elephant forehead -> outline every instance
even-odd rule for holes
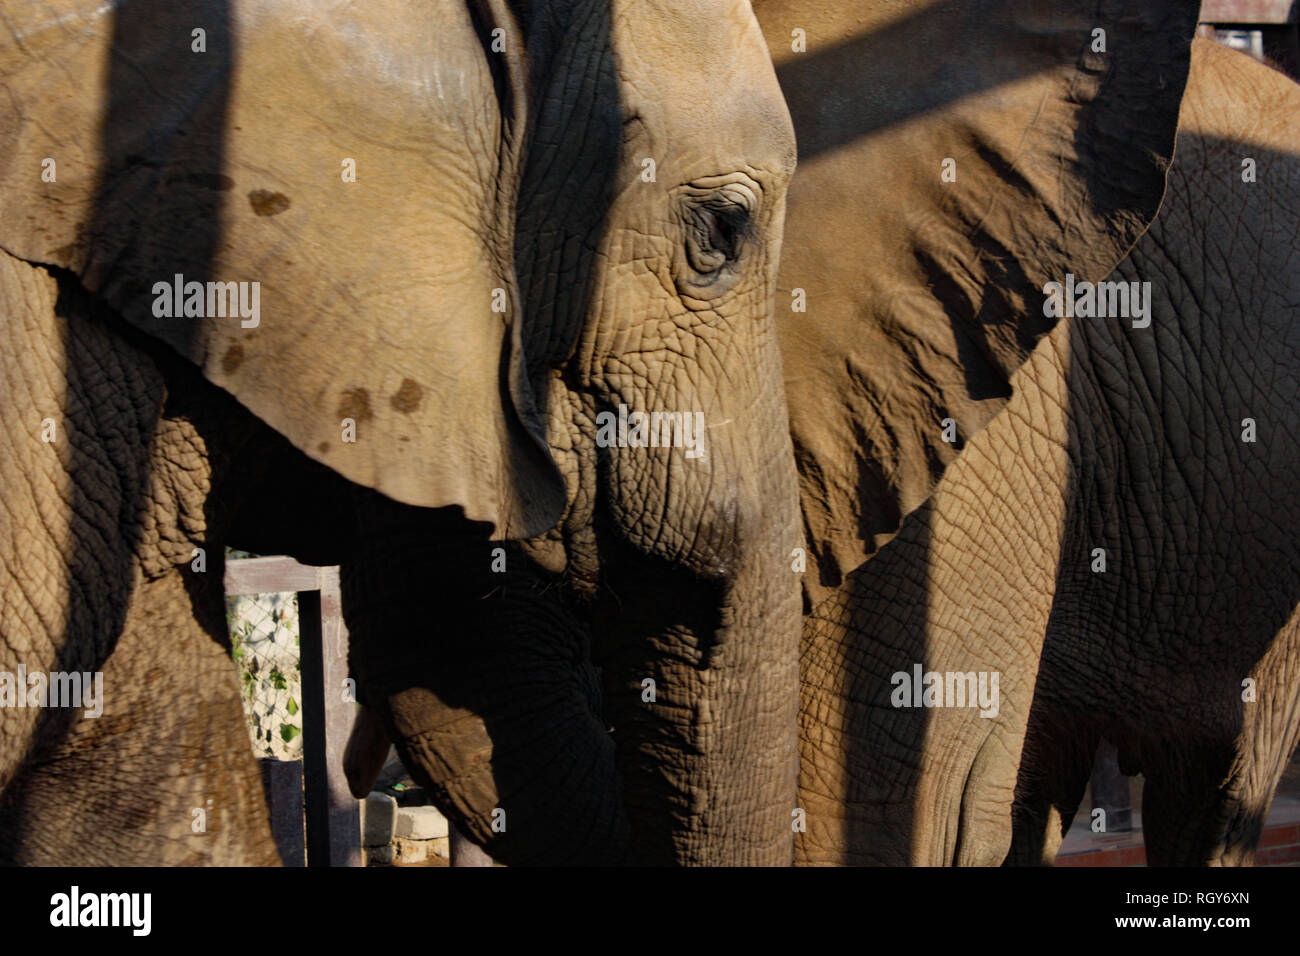
[[[622,82],[622,107],[625,119],[638,118],[671,161],[684,166],[684,177],[747,167],[783,174],[792,173],[796,156],[793,127],[764,42],[749,3],[738,0],[620,0],[616,5],[612,40]]]

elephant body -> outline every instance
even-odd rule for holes
[[[905,519],[899,533],[807,618],[804,635],[801,800],[810,821],[797,853],[805,863],[982,864],[1051,862],[1082,796],[1101,737],[1117,744],[1122,770],[1145,775],[1143,829],[1150,863],[1190,865],[1250,862],[1274,788],[1297,742],[1300,651],[1300,506],[1292,492],[1300,457],[1300,421],[1294,404],[1300,372],[1299,274],[1296,241],[1300,86],[1239,54],[1197,40],[1169,185],[1160,214],[1112,279],[1151,282],[1154,307],[1149,329],[1123,318],[1069,318],[1058,325],[1013,378],[1010,402],[945,473],[932,499]],[[936,671],[999,671],[1001,706],[992,719],[962,708],[898,709],[891,706],[890,673],[910,670],[914,661]],[[1245,158],[1256,161],[1258,180],[1242,181]],[[1247,417],[1255,421],[1255,441],[1243,441]]]
[[[793,853],[799,594],[786,557],[799,542],[797,494],[771,306],[795,139],[750,5],[734,0],[505,3],[501,0],[303,4],[296,0],[82,3],[12,5],[0,49],[0,79],[11,94],[0,112],[0,263],[5,326],[0,401],[28,424],[7,431],[0,473],[0,672],[99,672],[105,683],[103,715],[81,719],[65,708],[0,709],[0,862],[265,864],[276,859],[230,658],[221,599],[223,546],[338,565],[362,719],[348,770],[363,791],[389,741],[455,824],[503,862],[786,863]],[[601,423],[626,408],[650,421],[704,421],[691,443],[602,436]],[[249,314],[212,308],[225,283],[236,283]],[[725,48],[696,28],[703,17],[727,30]]]
[[[6,431],[1,467],[6,509],[0,525],[3,571],[4,671],[103,673],[102,714],[86,717],[85,710],[0,707],[0,858],[12,864],[72,865],[189,864],[270,864],[277,861],[258,772],[250,751],[236,674],[228,655],[220,545],[239,503],[251,496],[274,452],[274,435],[196,373],[123,332],[68,279],[0,253],[0,289],[7,325],[0,381],[7,408],[55,421],[49,444],[28,428]],[[206,548],[206,573],[192,573],[197,547]]]
[[[1195,5],[1081,0],[535,0],[222,1],[17,2],[6,9],[0,99],[0,401],[22,419],[0,437],[0,670],[102,672],[104,715],[83,718],[62,708],[0,708],[0,862],[266,864],[275,858],[227,647],[220,591],[224,545],[338,566],[360,715],[344,761],[354,793],[365,794],[390,745],[458,828],[504,863],[1037,862],[1051,857],[1099,736],[1118,738],[1122,762],[1147,774],[1153,860],[1244,861],[1298,721],[1284,682],[1293,670],[1297,519],[1284,492],[1295,467],[1294,214],[1294,86],[1203,49],[1186,104]],[[1153,285],[1152,324],[1057,318],[1042,303],[1050,282],[1102,280],[1116,275]],[[893,706],[895,678],[918,667],[999,677],[989,710]],[[1238,196],[1234,147],[1259,131],[1259,182]],[[204,308],[230,282],[250,314]],[[1160,829],[1170,811],[1197,819],[1185,835]],[[1250,416],[1258,441],[1235,439]]]
[[[1143,825],[1149,863],[1160,865],[1216,865],[1250,863],[1276,787],[1300,737],[1300,536],[1300,506],[1294,492],[1300,457],[1300,247],[1297,243],[1300,185],[1300,86],[1277,72],[1207,41],[1197,41],[1168,194],[1153,228],[1118,270],[1124,281],[1149,280],[1159,293],[1149,339],[1109,324],[1075,321],[1066,374],[1071,402],[1073,467],[1062,562],[1030,716],[1016,809],[1013,860],[1051,859],[1081,795],[1098,735],[1117,745],[1123,772],[1144,774]],[[1115,541],[1105,576],[1083,570],[1103,538]],[[1035,829],[1045,800],[1051,807],[1041,850]],[[1170,380],[1192,382],[1194,398],[1182,396]]]

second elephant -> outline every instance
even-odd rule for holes
[[[1011,380],[1008,404],[963,449],[927,502],[905,518],[897,535],[816,604],[804,627],[800,798],[809,822],[797,848],[803,863],[943,864],[1050,863],[1081,800],[1099,738],[1116,743],[1123,771],[1144,774],[1143,825],[1148,862],[1169,866],[1250,863],[1274,789],[1300,734],[1300,504],[1293,493],[1300,462],[1300,250],[1300,86],[1241,55],[1198,39],[1181,114],[1176,157],[1160,214],[1111,280],[1150,284],[1150,319],[1079,316],[1062,321]],[[992,715],[967,707],[898,708],[892,678],[921,664],[926,672],[1000,674],[1000,702]],[[811,235],[801,195],[793,196],[786,249]],[[791,387],[792,416],[798,419],[798,391]]]

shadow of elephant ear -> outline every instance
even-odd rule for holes
[[[807,0],[765,0],[755,3],[795,125],[801,162],[789,192],[777,311],[809,544],[819,568],[804,579],[814,604],[894,534],[901,519],[925,500],[966,442],[1006,405],[1010,376],[1058,318],[1044,310],[1047,284],[1103,280],[1150,223],[1164,193],[1197,12],[1194,4],[1064,2],[1045,10],[1033,0],[885,4],[852,0],[828,10]],[[803,51],[790,38],[805,33]]]
[[[55,659],[41,664],[49,673],[101,673],[120,642],[138,570],[139,518],[151,480],[152,447],[167,395],[162,376],[106,303],[116,294],[133,295],[174,265],[205,282],[221,237],[220,206],[230,180],[222,175],[231,72],[231,16],[226,2],[194,3],[189,11],[149,0],[117,4],[8,4],[0,37],[0,151],[7,159],[0,171],[0,248],[54,290],[54,302],[36,294],[24,298],[47,340],[26,344],[33,361],[47,361],[61,379],[45,410],[55,430],[65,525],[47,569],[60,568],[61,633],[54,639]],[[63,751],[77,718],[72,708],[43,707],[30,736],[29,769]],[[25,841],[32,812],[21,782],[4,796],[16,839]],[[21,576],[40,564],[41,545],[32,540],[15,559]],[[159,247],[149,232],[162,218],[184,224],[171,230],[174,248]],[[195,324],[181,319],[171,329],[178,350],[191,348]],[[218,575],[194,575],[186,587],[221,587]],[[200,620],[210,634],[224,633],[224,621]],[[32,332],[7,328],[10,348]],[[141,123],[137,113],[153,103],[151,123]],[[209,44],[204,55],[191,53],[192,44]],[[154,262],[147,270],[119,263]]]
[[[159,0],[135,0],[108,6],[75,1],[57,18],[43,6],[25,3],[5,16],[15,41],[0,45],[0,80],[11,94],[0,107],[0,150],[13,159],[0,173],[0,245],[29,262],[65,268],[131,324],[172,347],[308,456],[357,483],[421,507],[457,505],[507,538],[541,534],[556,523],[564,504],[564,485],[544,443],[544,405],[531,393],[519,339],[520,306],[512,264],[514,182],[520,174],[518,68],[503,79],[482,40],[483,18],[503,5],[436,1],[384,0],[310,21],[273,2],[172,4]],[[56,159],[57,175],[44,182],[37,175],[46,156]],[[357,62],[384,62],[385,70],[356,70]],[[512,20],[501,27],[518,51]]]

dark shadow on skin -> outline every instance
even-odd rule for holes
[[[1014,50],[991,47],[981,56],[985,69],[975,80],[955,64],[971,62],[972,52],[963,48],[951,69],[939,71],[932,82],[908,88],[909,96],[880,97],[879,90],[898,90],[897,50],[933,50],[936,62],[944,62],[944,49],[990,35],[985,22],[1004,16],[1000,8],[1016,8],[1020,3],[985,2],[973,3],[968,0],[949,0],[926,5],[915,13],[877,30],[811,53],[787,59],[776,68],[782,89],[797,92],[788,100],[796,132],[800,164],[857,139],[976,94],[1029,77],[1024,58]]]
[[[969,30],[963,25],[968,18],[979,15],[969,0],[948,0],[925,6],[917,12],[880,29],[810,53],[787,59],[776,68],[782,89],[799,92],[788,99],[798,141],[798,159],[801,164],[860,138],[986,89],[1021,79],[1026,75],[1018,57],[990,58],[989,68],[997,70],[981,76],[981,85],[972,89],[969,78],[954,67],[950,73],[941,73],[938,81],[915,89],[916,97],[881,97],[876,91],[898,88],[896,50],[934,49],[936,58],[942,60],[944,47],[984,33],[983,28]],[[869,111],[860,109],[862,103],[871,103]]]
[[[1219,394],[1224,369],[1246,363],[1268,327],[1260,316],[1246,316],[1246,328],[1233,328],[1225,315],[1189,293],[1184,272],[1169,266],[1156,241],[1142,240],[1112,279],[1152,281],[1152,325],[1136,331],[1123,319],[1072,319],[1068,372],[1071,479],[1055,601],[1043,646],[1013,810],[1013,841],[1007,864],[1040,863],[1048,806],[1057,806],[1066,832],[1080,806],[1099,736],[1115,742],[1121,772],[1146,776],[1142,825],[1151,865],[1200,865],[1223,849],[1216,828],[1222,790],[1234,771],[1234,740],[1243,727],[1248,706],[1286,712],[1279,702],[1243,703],[1240,680],[1250,674],[1300,602],[1300,566],[1286,561],[1286,531],[1262,515],[1224,512],[1224,502],[1268,502],[1272,493],[1264,469],[1252,466],[1231,415],[1232,397]],[[1138,336],[1156,335],[1161,381],[1177,383],[1207,367],[1190,400],[1176,401],[1138,361]],[[1124,367],[1144,405],[1136,412],[1100,388],[1097,367],[1103,362]],[[1258,842],[1265,813],[1254,807],[1235,814],[1224,838],[1230,855]],[[1220,462],[1230,485],[1202,476],[1201,500],[1185,501],[1198,490],[1186,477],[1199,474],[1202,462]],[[1261,170],[1294,166],[1298,157],[1252,149]],[[1296,425],[1278,422],[1264,441],[1290,442],[1290,457],[1296,456]],[[1155,497],[1170,515],[1148,513],[1133,492],[1156,487]],[[1213,140],[1205,149],[1210,156],[1238,156],[1243,144]],[[1187,428],[1193,455],[1178,455],[1168,437]],[[1134,454],[1122,444],[1127,436],[1140,445],[1148,429],[1159,448]],[[1107,548],[1107,572],[1091,572],[1092,548]],[[1188,541],[1176,548],[1165,529],[1186,521]],[[1160,554],[1159,568],[1139,570],[1139,554]],[[1143,627],[1126,626],[1125,612],[1142,615]],[[1201,149],[1180,136],[1180,148],[1195,156]],[[1151,395],[1166,402],[1152,421]],[[1149,417],[1136,432],[1131,421],[1138,412]],[[1203,310],[1189,316],[1184,304]]]
[[[945,0],[873,32],[784,62],[776,69],[794,121],[801,164],[877,132],[974,95],[1025,79],[1038,66],[1014,47],[1021,30],[1010,28],[1011,20],[1021,3]],[[1092,173],[1087,182],[1095,213],[1102,216],[1131,207],[1153,216],[1157,207],[1163,170],[1145,157],[1168,154],[1164,123],[1117,122],[1116,116],[1139,116],[1151,106],[1150,71],[1127,68],[1123,44],[1111,43],[1108,71],[1075,133],[1074,147]],[[953,285],[946,267],[922,263],[947,311],[970,396],[978,400],[997,399],[997,409],[1009,395],[1007,378],[1055,321],[1019,305],[1041,292],[1011,256],[975,234],[973,240],[986,243],[981,259],[993,272],[978,312],[971,312],[969,295]],[[955,44],[968,45],[972,40],[988,44],[982,51],[963,48],[948,67],[900,89],[897,50],[933,50],[935,62],[944,63],[944,51]],[[1145,165],[1124,171],[1086,158],[1095,150],[1112,148],[1116,136],[1122,136]],[[987,328],[1004,325],[1008,314],[1020,313],[1014,331],[1019,353],[1000,358],[991,351]],[[1177,82],[1188,62],[1169,63],[1167,82]],[[989,30],[986,23],[1006,19],[1007,30]],[[1062,57],[1083,57],[1086,47],[1062,53]],[[1171,37],[1166,52],[1173,56],[1180,38]],[[977,76],[959,65],[980,62]],[[1188,38],[1196,24],[1189,17]],[[863,528],[867,536],[880,529]]]
[[[1096,655],[1100,648],[1084,649],[1085,642],[1104,640],[1078,619],[1078,603],[1098,581],[1091,579],[1091,548],[1080,549],[1080,540],[1087,540],[1077,467],[1082,450],[1079,441],[1080,415],[1087,416],[1090,410],[1076,407],[1074,391],[1070,388],[1077,375],[1073,349],[1065,375],[1070,403],[1068,437],[1072,466],[1065,490],[1067,504],[1064,533],[1051,612],[1041,649],[1038,675],[1033,694],[1012,806],[1012,842],[1003,866],[1041,866],[1054,812],[1058,814],[1061,836],[1068,832],[1089,780],[1106,713],[1097,707],[1062,706],[1046,703],[1047,698],[1073,695],[1062,682],[1084,683],[1069,667],[1055,672],[1048,662],[1060,644],[1062,651],[1074,644],[1076,657],[1082,651]],[[1082,321],[1067,319],[1075,335]],[[1107,546],[1108,557],[1116,551],[1115,542]],[[1039,635],[1028,634],[1026,642],[1040,640]],[[1125,666],[1118,660],[1110,662],[1118,669]],[[1105,583],[1116,584],[1118,579],[1113,577]]]
[[[1114,740],[1118,728],[1110,721],[1111,710],[1100,702],[1114,691],[1089,690],[1090,682],[1102,679],[1089,664],[1113,668],[1111,678],[1134,663],[1114,655],[1124,652],[1124,638],[1104,649],[1102,645],[1114,640],[1079,612],[1080,607],[1095,607],[1089,597],[1104,589],[1100,602],[1116,608],[1125,570],[1113,566],[1102,576],[1092,573],[1092,546],[1105,546],[1110,564],[1122,552],[1132,552],[1133,540],[1112,540],[1115,530],[1089,529],[1088,509],[1100,506],[1093,496],[1082,496],[1079,469],[1085,466],[1107,476],[1102,487],[1113,485],[1113,452],[1102,462],[1092,462],[1095,453],[1083,438],[1095,416],[1107,412],[1098,406],[1096,391],[1087,384],[1088,372],[1079,361],[1078,343],[1071,341],[1064,375],[1069,405],[1067,434],[1070,469],[1065,489],[1066,513],[1053,600],[1046,635],[1026,635],[1026,642],[1041,641],[1039,669],[1030,709],[1012,810],[1012,842],[1003,866],[1041,866],[1054,812],[1058,815],[1061,835],[1067,833],[1087,786],[1101,736]],[[1106,349],[1106,336],[1089,336],[1088,320],[1068,319],[1071,337],[1095,338],[1094,347]],[[1111,500],[1105,514],[1113,514],[1116,502]]]
[[[914,832],[914,811],[920,759],[928,732],[929,713],[924,707],[897,708],[891,703],[893,673],[904,672],[910,677],[915,663],[929,669],[926,623],[929,601],[928,559],[931,535],[931,506],[928,502],[906,517],[898,534],[869,561],[845,577],[845,583],[805,621],[802,653],[804,680],[816,687],[822,675],[808,675],[810,663],[826,660],[833,648],[839,655],[837,696],[843,701],[842,753],[835,755],[845,769],[844,793],[825,796],[842,799],[845,814],[836,861],[848,864],[902,866],[910,864]],[[801,777],[801,791],[818,787],[815,775]],[[812,720],[818,711],[805,705],[800,714],[801,724]],[[816,838],[817,820],[808,819],[809,835]]]
[[[673,865],[681,856],[673,835],[697,811],[663,770],[662,764],[671,759],[669,741],[681,737],[680,714],[663,705],[663,696],[678,677],[673,665],[685,659],[691,667],[707,670],[724,626],[721,613],[728,599],[725,581],[704,579],[653,555],[646,555],[623,539],[611,520],[598,520],[598,533],[602,538],[602,588],[592,609],[593,660],[603,675],[603,712],[616,743],[619,774],[631,822],[631,860],[638,865]],[[644,699],[645,678],[655,681],[657,708]]]
[[[364,529],[356,559],[343,565],[341,577],[345,613],[352,636],[350,659],[363,702],[378,709],[405,765],[451,821],[500,861],[509,864],[617,864],[626,850],[627,836],[614,775],[613,746],[599,712],[600,686],[589,656],[588,629],[560,580],[531,566],[518,545],[489,542],[487,527],[466,522],[458,509],[412,509],[358,488],[357,507]],[[495,548],[502,548],[505,573],[493,572]],[[504,810],[504,831],[491,830],[495,810]]]
[[[112,52],[105,84],[106,105],[98,146],[85,151],[108,158],[84,241],[90,249],[83,279],[109,299],[126,284],[144,287],[125,291],[149,309],[151,284],[182,272],[187,280],[208,281],[213,253],[219,241],[217,215],[223,194],[223,147],[232,62],[232,19],[227,0],[178,5],[169,0],[131,0],[117,4],[111,15]],[[51,671],[100,671],[117,644],[129,602],[139,527],[138,512],[148,483],[148,451],[161,409],[121,411],[94,406],[93,390],[83,373],[80,388],[90,391],[81,402],[69,401],[59,428],[70,447],[68,607],[62,642]],[[20,770],[0,809],[0,863],[23,854],[24,818],[39,809],[26,806]],[[44,708],[24,766],[40,765],[63,747],[79,710]],[[222,563],[219,547],[209,552],[207,576],[185,574],[198,619],[225,644],[224,619],[215,634],[210,587],[221,588]],[[59,273],[58,315],[90,313],[111,322],[102,305],[87,296],[72,273]],[[170,319],[168,340],[184,348],[197,331],[192,320]],[[191,52],[191,29],[205,28],[207,53]],[[122,441],[113,436],[122,426],[139,430]],[[104,514],[105,481],[115,514]],[[83,369],[93,369],[94,357],[79,356]],[[121,460],[124,447],[135,457]],[[114,473],[104,475],[105,461]],[[106,697],[116,691],[105,684]]]
[[[621,863],[628,853],[628,833],[608,726],[601,713],[600,678],[591,660],[592,611],[561,578],[537,567],[518,545],[488,542],[486,529],[464,520],[458,509],[411,510],[358,489],[361,534],[357,557],[342,568],[344,610],[352,637],[350,657],[365,703],[380,704],[386,696],[415,726],[446,725],[445,708],[462,709],[469,721],[480,721],[492,748],[488,773],[507,823],[504,833],[489,830],[492,794],[472,782],[473,771],[435,766],[396,734],[390,712],[388,728],[408,769],[461,831],[505,863]],[[602,243],[622,144],[621,112],[607,1],[580,3],[512,2],[528,49],[528,143],[516,203],[514,263],[523,311],[523,348],[532,391],[544,421],[552,374],[573,355],[591,309],[594,251]],[[497,55],[487,53],[502,98],[510,88]],[[476,10],[475,25],[488,51],[491,24]],[[494,574],[492,550],[504,548],[506,572]],[[444,751],[460,754],[460,743],[445,744]],[[503,114],[517,113],[503,98]]]
[[[623,140],[618,67],[612,41],[610,2],[569,3],[533,0],[514,3],[528,48],[529,146],[517,194],[514,262],[524,314],[524,348],[532,391],[545,421],[554,370],[561,369],[569,389],[580,388],[568,366],[591,316],[598,261],[592,252],[603,244]],[[594,730],[604,739],[590,741],[593,747],[610,746],[599,671],[592,663],[592,644],[598,629],[591,605],[564,580],[542,571],[522,553],[511,555],[511,568],[524,568],[518,578],[503,585],[515,595],[495,597],[518,609],[521,591],[539,619],[550,616],[570,655],[564,676],[583,705],[569,708],[570,727],[554,731],[579,737]],[[581,785],[608,791],[591,795],[573,795],[574,780],[563,780],[550,805],[519,809],[534,821],[525,842],[541,843],[541,828],[558,826],[580,834],[573,851],[554,847],[550,859],[607,863],[627,859],[628,822],[618,779],[592,779]],[[493,772],[499,792],[524,792],[540,775],[526,757],[494,763]],[[515,723],[487,720],[493,741],[508,741],[521,732]],[[522,662],[536,657],[539,640],[516,655]],[[593,772],[606,773],[607,764],[597,758]],[[592,845],[592,833],[604,834]],[[531,671],[547,666],[540,660]]]

